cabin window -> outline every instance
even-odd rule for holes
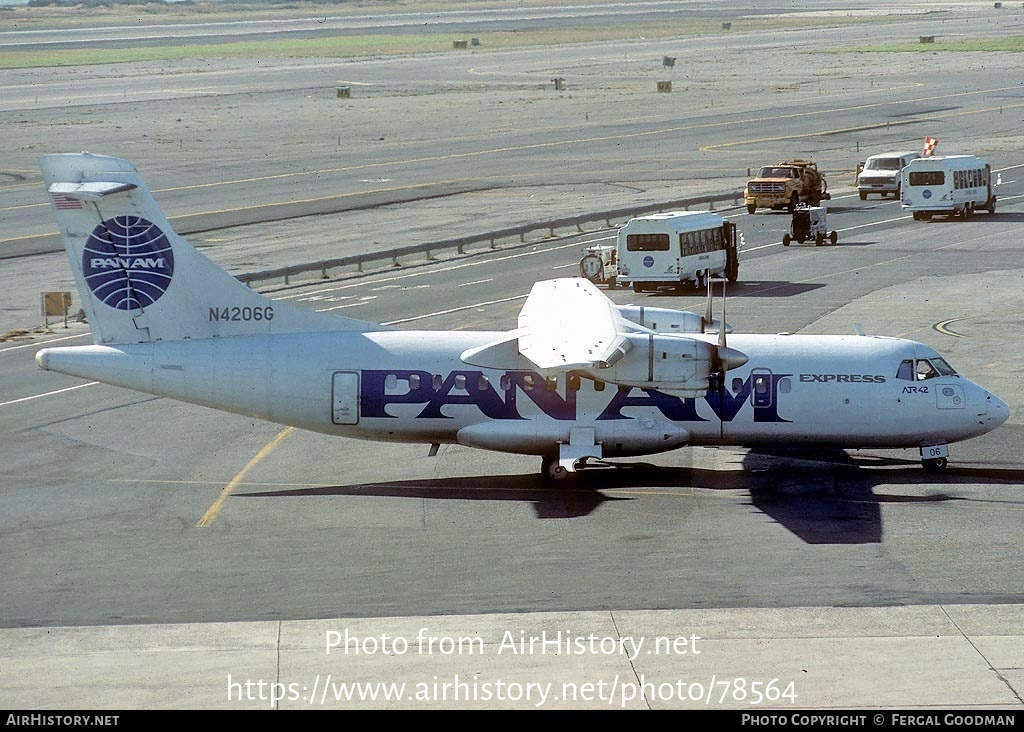
[[[499,380],[499,386],[502,391],[508,391],[511,387],[511,380],[507,374],[503,374]]]
[[[439,392],[443,385],[443,377],[439,374],[434,374],[432,377],[432,389]]]
[[[738,377],[734,377],[732,381],[732,392],[735,394],[739,394],[743,389],[744,384],[744,380]]]
[[[462,374],[455,375],[454,388],[461,390],[465,390],[466,386],[466,376]]]
[[[550,391],[555,391],[557,388],[557,376],[550,376],[545,379],[545,384],[546,388]]]
[[[488,377],[484,374],[480,374],[477,383],[477,391],[486,391],[489,387],[489,381]]]
[[[411,374],[408,379],[410,390],[419,390],[421,383],[421,378],[419,374]]]
[[[575,374],[570,374],[567,379],[567,389],[570,391],[578,391],[580,388],[580,377]]]
[[[391,391],[397,390],[398,385],[398,379],[396,374],[390,373],[385,377],[385,389]]]
[[[594,389],[597,392],[602,392],[605,388],[605,382],[596,379],[593,383]]]
[[[778,385],[780,393],[787,394],[791,392],[791,380],[788,378],[783,378],[779,380]]]
[[[531,391],[535,386],[535,377],[531,374],[524,374],[522,381],[523,389],[526,391]]]
[[[767,393],[769,389],[769,380],[767,376],[763,375],[759,375],[754,378],[753,386],[755,395],[763,395]]]

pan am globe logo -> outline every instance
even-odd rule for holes
[[[95,228],[87,241],[82,257],[82,266],[86,282],[93,294],[105,304],[115,309],[127,311],[139,309],[154,303],[164,294],[172,278],[174,263],[171,245],[160,228],[144,218],[133,216],[118,216],[106,220]]]

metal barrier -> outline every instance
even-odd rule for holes
[[[331,279],[330,271],[340,269],[352,269],[354,274],[363,273],[365,264],[390,260],[391,267],[402,266],[401,259],[420,255],[427,261],[435,259],[434,253],[455,249],[458,254],[463,254],[470,245],[487,242],[490,249],[497,248],[497,240],[519,237],[519,242],[526,243],[526,234],[547,229],[549,238],[556,237],[555,229],[575,227],[577,233],[585,233],[581,224],[594,221],[604,221],[607,227],[611,228],[614,220],[626,219],[647,213],[683,209],[696,205],[708,204],[713,211],[715,203],[725,201],[738,205],[743,198],[742,191],[674,200],[643,207],[631,207],[556,219],[456,238],[396,248],[256,272],[237,275],[237,279],[252,287],[253,283],[281,280],[287,285],[293,277],[315,273],[322,279]]]

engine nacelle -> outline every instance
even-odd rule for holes
[[[659,333],[717,333],[722,324],[720,320],[714,319],[709,323],[705,323],[703,317],[693,312],[663,308],[630,305],[626,306],[616,306],[620,316],[632,322]],[[726,333],[731,333],[732,329],[726,322],[725,327]]]
[[[686,397],[698,397],[707,392],[714,348],[712,344],[692,338],[658,334],[629,333],[619,336],[613,354],[597,368],[584,369],[583,373],[594,379],[623,385],[664,390]]]
[[[649,329],[661,333],[700,333],[704,332],[703,318],[699,315],[691,312],[664,308],[629,305],[624,306],[616,306],[619,313],[623,318]]]

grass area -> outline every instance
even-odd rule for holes
[[[191,60],[217,58],[337,58],[441,52],[464,53],[469,51],[452,49],[452,40],[479,37],[480,45],[471,52],[520,47],[634,39],[656,39],[702,35],[823,27],[852,22],[863,23],[866,18],[752,18],[731,22],[731,30],[722,29],[723,20],[690,19],[654,24],[628,26],[595,26],[467,34],[429,32],[410,34],[339,36],[316,39],[267,40],[186,45],[155,45],[123,49],[103,48],[0,52],[0,68],[55,67],[149,61]],[[207,17],[189,16],[191,22],[207,22]],[[252,19],[248,14],[233,14],[232,19]],[[136,18],[135,23],[146,19]]]
[[[907,52],[918,53],[941,52],[994,52],[1017,53],[1024,52],[1024,36],[1010,36],[1004,38],[942,41],[939,37],[932,43],[906,43],[825,49],[826,53],[890,53]]]

